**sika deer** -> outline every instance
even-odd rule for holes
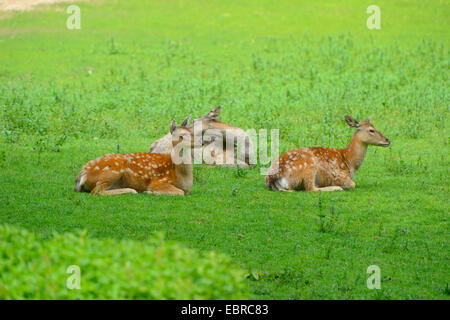
[[[214,164],[219,166],[226,165],[234,166],[236,164],[241,167],[254,166],[252,162],[254,155],[254,150],[252,142],[248,134],[243,129],[226,124],[218,120],[221,109],[220,105],[207,113],[205,116],[195,119],[189,128],[194,133],[194,125],[201,124],[202,134],[205,133],[205,137],[211,136],[210,143],[202,147],[206,154],[203,160],[209,164]],[[153,143],[150,147],[149,152],[158,153],[171,153],[171,134],[169,133]],[[244,148],[237,148],[237,143],[240,139],[244,144]],[[241,153],[235,155],[236,151]],[[234,162],[232,164],[227,162]],[[229,140],[227,146],[227,140]]]
[[[82,192],[90,192],[91,194],[112,195],[131,193],[146,193],[176,195],[180,195],[189,194],[193,181],[193,168],[192,161],[176,164],[180,161],[173,161],[174,154],[136,153],[129,153],[127,154],[110,154],[88,162],[82,169],[76,179],[75,191]],[[190,161],[192,157],[192,148],[200,144],[195,142],[190,130],[186,126],[188,118],[178,128],[175,121],[172,122],[170,129],[173,149],[189,152],[188,157]]]
[[[273,162],[265,179],[265,182],[268,188],[275,191],[291,191],[295,190],[316,191],[341,191],[345,189],[353,189],[355,186],[353,179],[355,173],[361,165],[364,159],[368,145],[382,146],[386,147],[390,145],[390,140],[383,136],[370,122],[370,117],[362,122],[357,121],[351,117],[346,115],[345,120],[350,127],[357,128],[350,143],[345,149],[338,149],[318,147],[295,149],[284,154]]]

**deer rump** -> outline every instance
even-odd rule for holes
[[[207,113],[205,116],[195,119],[188,128],[193,129],[195,123],[201,122],[203,133],[206,130],[214,130],[217,134],[219,131],[222,139],[211,139],[211,141],[206,141],[202,148],[202,155],[206,155],[208,159],[203,158],[203,163],[219,166],[232,166],[237,165],[240,167],[249,167],[254,165],[250,163],[253,158],[254,150],[252,142],[248,134],[243,129],[226,124],[217,119],[221,110],[220,105]],[[172,149],[172,135],[169,133],[153,143],[150,147],[149,152],[153,153],[170,154]],[[229,163],[229,158],[227,164],[227,157],[232,157],[233,164]],[[238,141],[241,141],[245,144],[239,148]],[[227,139],[231,139],[234,141],[227,141]]]

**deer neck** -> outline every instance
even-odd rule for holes
[[[189,163],[185,163],[175,164],[175,174],[177,182],[177,187],[181,189],[187,193],[189,193],[193,183],[193,169],[192,158],[191,158]]]
[[[367,144],[361,141],[355,132],[352,139],[350,143],[346,149],[344,149],[344,155],[348,166],[351,171],[352,175],[357,171],[362,164],[366,154],[367,148]]]

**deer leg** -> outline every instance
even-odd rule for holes
[[[339,188],[341,188],[342,189],[333,188],[336,190],[323,190],[326,191],[335,191],[337,190],[342,191],[340,190],[354,189],[356,184],[355,183],[348,174],[342,174],[337,178],[333,184]],[[328,187],[326,188],[331,188],[329,187]]]
[[[324,187],[318,188],[318,191],[343,191],[344,189],[342,187],[338,186],[327,186],[329,187]]]
[[[339,186],[334,186],[320,187],[320,188],[315,185],[316,172],[315,174],[314,172],[313,176],[305,179],[304,180],[305,191],[310,192],[316,192],[320,191],[324,192],[329,191],[343,191],[343,188]]]
[[[103,190],[98,193],[101,195],[111,195],[128,194],[135,194],[139,193],[135,190],[130,188],[121,188],[121,189]]]
[[[147,194],[166,195],[185,195],[184,191],[172,185],[167,183],[168,184],[150,185],[147,191],[143,192]]]
[[[101,183],[92,189],[90,193],[96,195],[115,195],[133,193],[131,194],[136,194],[137,192],[136,190],[129,188],[124,188],[107,190],[112,187],[112,185],[105,183]]]
[[[225,150],[217,150],[217,152],[215,154],[214,162],[216,166],[220,167],[229,168],[233,168],[236,166],[235,163],[236,160],[233,156],[232,160],[228,158],[227,153],[228,152],[227,149],[223,149]]]
[[[131,188],[120,188],[120,180],[123,176],[119,173],[104,172],[100,175],[97,182],[95,187],[91,191],[90,193],[96,195],[115,195],[131,193],[136,195],[137,191]]]
[[[304,188],[306,192],[315,192],[320,191],[319,188],[316,187],[315,182],[315,178],[316,174],[315,172],[310,175],[312,176],[303,179]]]

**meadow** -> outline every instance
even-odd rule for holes
[[[37,235],[41,242],[49,240],[53,232],[73,233],[83,229],[91,239],[143,242],[162,231],[164,238],[201,253],[217,252],[230,258],[234,267],[243,270],[246,296],[255,299],[450,299],[449,233],[449,79],[449,1],[375,1],[381,9],[381,30],[368,30],[366,9],[374,1],[179,1],[149,1],[131,0],[81,2],[81,30],[66,29],[66,3],[40,7],[26,12],[0,12],[0,224],[25,229]],[[280,129],[280,153],[302,146],[346,147],[353,133],[342,118],[347,113],[360,121],[373,114],[372,124],[391,140],[390,148],[369,147],[365,162],[355,176],[356,189],[343,192],[317,193],[278,193],[267,190],[259,165],[253,169],[211,168],[197,164],[194,169],[194,184],[189,197],[138,195],[99,197],[73,192],[74,180],[81,167],[89,160],[107,153],[147,151],[151,143],[168,132],[172,118],[180,122],[186,115],[201,116],[217,105],[222,105],[221,121],[246,129]],[[375,264],[381,269],[381,290],[368,290],[366,268]]]

